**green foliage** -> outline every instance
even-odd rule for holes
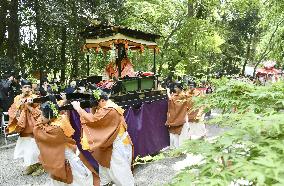
[[[137,156],[135,159],[135,163],[133,164],[134,166],[137,165],[145,164],[156,161],[161,160],[165,158],[165,155],[162,153],[159,154],[154,156],[149,155],[144,157]]]
[[[283,51],[284,7],[282,0],[273,1],[269,0],[265,1],[259,0],[235,0],[231,1],[205,0],[200,1],[194,0],[166,0],[162,1],[154,0],[81,1],[51,0],[46,1],[38,0],[20,1],[16,4],[19,8],[17,13],[20,24],[14,34],[6,34],[12,25],[8,24],[11,18],[4,13],[10,12],[9,5],[7,11],[1,3],[1,17],[6,19],[1,23],[0,36],[0,56],[7,56],[7,50],[14,47],[18,56],[11,60],[19,70],[28,74],[41,70],[54,74],[61,72],[66,74],[69,78],[85,76],[87,69],[85,54],[80,51],[84,42],[78,33],[95,18],[113,24],[117,24],[144,31],[158,34],[162,36],[158,43],[161,50],[160,54],[156,56],[158,73],[163,76],[167,76],[171,72],[181,75],[187,74],[197,78],[210,77],[219,71],[225,74],[236,74],[247,65],[258,65],[263,60],[269,59],[276,60],[278,67],[282,68],[284,57]],[[135,64],[135,70],[152,71],[153,55],[148,51],[143,54],[135,53],[128,54]],[[109,54],[105,55],[101,53],[97,54],[91,50],[90,60],[91,64],[91,74],[102,74],[105,66],[110,61]],[[19,37],[15,46],[8,42],[9,37]]]
[[[225,113],[219,117],[208,122],[217,124],[228,129],[225,133],[216,138],[203,140],[189,141],[180,149],[176,153],[186,152],[196,154],[201,154],[204,158],[205,163],[186,168],[174,179],[171,185],[182,185],[187,183],[189,185],[229,185],[240,179],[244,179],[254,185],[283,185],[284,181],[283,177],[284,173],[284,169],[283,165],[284,161],[284,116],[283,112],[278,110],[283,108],[282,99],[283,101],[283,91],[284,83],[280,82],[267,87],[260,87],[247,83],[234,80],[223,79],[214,82],[217,87],[215,93],[205,99],[208,105],[215,106],[223,109]],[[236,107],[238,112],[231,113],[231,107]]]
[[[232,129],[212,141],[190,141],[179,151],[185,151],[196,154],[201,154],[204,156],[206,163],[198,166],[188,168],[185,170],[174,180],[173,185],[179,185],[180,181],[191,180],[193,186],[195,182],[198,185],[229,185],[229,183],[235,179],[245,178],[245,179],[253,182],[258,185],[269,185],[278,184],[280,185],[284,183],[282,178],[284,171],[283,164],[284,153],[283,155],[284,143],[284,115],[279,113],[274,115],[266,116],[259,115],[249,112],[244,114],[239,114],[239,117],[243,118],[243,119],[236,121],[234,116],[233,118],[229,117],[222,121],[225,125],[233,120],[235,124]],[[198,174],[191,173],[193,169],[198,169]]]
[[[257,86],[253,84],[247,80],[241,81],[233,79],[228,79],[224,78],[221,80],[213,81],[213,83],[216,89],[215,89],[213,94],[211,94],[204,98],[196,98],[197,103],[196,107],[203,105],[210,109],[222,109],[224,113],[238,112],[243,113],[249,111],[253,111],[257,113],[272,112],[277,111],[284,108],[284,101],[283,103],[284,95],[284,82],[282,81],[276,83],[271,85],[265,86]]]

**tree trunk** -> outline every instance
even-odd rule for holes
[[[193,1],[192,0],[188,0],[188,17],[193,17],[194,15]]]
[[[78,69],[79,64],[79,48],[75,48],[73,49],[75,50],[77,49],[78,51],[74,51],[74,55],[72,61],[72,71],[70,79],[74,79],[74,77],[78,77],[79,73],[78,74],[79,70],[78,72],[79,67]]]
[[[78,71],[79,57],[78,53],[76,53],[72,61],[72,70],[70,79],[73,79],[78,77]]]
[[[74,36],[73,34],[74,40],[73,45],[72,49],[73,48],[71,56],[72,56],[72,66],[71,70],[70,79],[71,80],[78,77],[78,67],[79,63],[80,49],[80,38],[79,38],[77,33],[79,32],[78,28],[78,24],[75,23],[79,22],[79,20],[77,10],[78,12],[78,6],[80,6],[80,2],[78,5],[76,1],[73,1],[72,4],[72,19],[71,19],[73,23],[72,25],[74,26],[73,28]]]
[[[12,60],[15,65],[17,61],[18,52],[19,48],[19,30],[18,11],[18,0],[11,0],[10,5],[10,11],[9,9],[10,18],[8,24],[8,45],[7,56]]]
[[[36,35],[36,41],[37,51],[37,55],[33,58],[34,62],[33,64],[34,64],[35,69],[39,69],[40,71],[40,80],[42,80],[43,76],[42,78],[44,66],[45,63],[44,63],[43,59],[42,44],[41,39],[42,35],[41,28],[41,18],[40,9],[39,0],[35,0],[34,3],[34,10],[36,15],[35,17]]]
[[[61,30],[61,42],[62,40],[61,47],[61,68],[62,66],[61,71],[61,82],[64,83],[66,79],[66,49],[67,37],[66,28],[64,25]]]
[[[78,43],[78,41],[75,41],[73,48],[72,61],[72,67],[70,76],[70,80],[78,77],[78,72],[79,58],[80,53],[79,55],[79,53],[80,49]]]
[[[164,62],[164,52],[161,52],[160,56],[161,56],[162,61],[158,62],[159,66],[158,68],[158,72],[157,72],[160,76],[161,74]]]
[[[250,58],[251,50],[251,43],[252,39],[249,39],[247,46],[246,53],[246,58],[242,68],[242,74],[244,77],[245,73],[245,69],[248,62]]]
[[[0,3],[0,21],[1,19],[0,24],[0,55],[4,55],[4,49],[3,45],[5,40],[5,36],[7,23],[6,19],[8,7],[8,1],[6,0],[1,0]]]

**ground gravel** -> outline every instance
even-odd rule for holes
[[[0,151],[0,157],[1,161],[0,168],[0,185],[3,186],[32,186],[30,185],[36,186],[43,185],[47,180],[47,174],[45,174],[41,176],[36,177],[23,175],[23,170],[22,161],[20,160],[14,160],[13,158],[14,146],[10,146],[9,148],[2,148]]]
[[[48,185],[49,179],[49,175],[45,174],[36,177],[23,175],[23,168],[21,160],[14,160],[13,155],[16,137],[9,139],[9,145],[5,147],[3,138],[1,135],[0,140],[0,161],[1,159],[0,168],[0,186],[41,186]],[[143,165],[136,166],[134,171],[135,181],[137,186],[152,186],[163,185],[170,182],[178,172],[173,169],[173,165],[177,162],[185,159],[185,155],[175,158],[166,158],[162,160],[147,164]],[[227,129],[221,129],[216,126],[208,126],[208,137],[212,137],[217,135],[225,131]]]
[[[185,159],[185,155],[175,158],[166,158],[162,160],[151,163],[144,165],[137,166],[134,172],[135,178],[136,186],[158,186],[163,185],[167,183],[170,183],[171,181],[175,176],[178,172],[173,169],[173,164],[184,159]]]
[[[14,160],[13,157],[14,146],[10,146],[9,148],[2,148],[0,151],[1,164],[0,165],[0,186],[39,186],[48,185],[49,176],[46,174],[39,176],[29,176],[23,175],[22,171],[23,169],[22,164],[20,160]],[[184,156],[176,158],[167,158],[160,161],[155,162],[137,166],[134,171],[136,186],[147,186],[162,185],[166,183],[169,183],[176,173],[177,172],[173,170],[172,166],[175,162],[179,161],[185,158]]]

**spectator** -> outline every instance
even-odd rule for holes
[[[17,82],[14,77],[14,75],[11,75],[9,78],[1,80],[0,85],[0,109],[5,112],[7,112],[9,107],[10,107],[12,103],[15,96],[16,90]]]
[[[40,95],[39,86],[37,83],[33,83],[32,86],[32,90],[35,95]]]
[[[173,93],[174,91],[175,82],[173,80],[172,76],[168,76],[164,81],[163,86],[165,88],[169,88],[170,89],[170,93]]]
[[[52,92],[51,86],[49,84],[47,79],[44,79],[42,82],[42,84],[39,89],[40,93],[41,96],[45,96],[51,94]]]
[[[14,80],[11,85],[12,85],[13,93],[12,97],[14,98],[15,97],[20,94],[21,94],[22,90],[21,92],[21,83],[20,83],[22,79],[22,77],[20,76],[16,76],[14,79]]]
[[[206,90],[206,94],[210,94],[214,92],[213,91],[212,88],[209,84]],[[211,116],[211,110],[210,110],[206,113],[205,114],[205,119],[209,119]]]

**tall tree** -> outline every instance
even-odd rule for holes
[[[7,28],[6,29],[7,25],[7,20],[8,6],[8,2],[7,0],[3,0],[1,1],[0,2],[0,21],[1,19],[0,24],[0,55],[3,55],[4,53],[4,45],[3,47],[5,40],[5,36]]]
[[[8,42],[7,55],[13,62],[15,66],[18,60],[19,44],[19,33],[20,27],[18,19],[18,13],[19,1],[17,0],[11,0],[10,3],[9,8],[9,12],[8,31]]]
[[[60,54],[61,56],[60,60],[61,64],[61,82],[65,82],[66,78],[66,51],[67,35],[67,31],[66,27],[63,26],[61,29],[61,50]]]
[[[36,36],[35,45],[36,55],[33,59],[33,64],[36,65],[36,69],[39,70],[40,74],[40,79],[44,78],[43,77],[44,65],[45,63],[43,58],[43,54],[42,33],[42,12],[40,8],[41,5],[40,0],[35,0],[33,3],[33,8],[35,15],[35,20]]]

